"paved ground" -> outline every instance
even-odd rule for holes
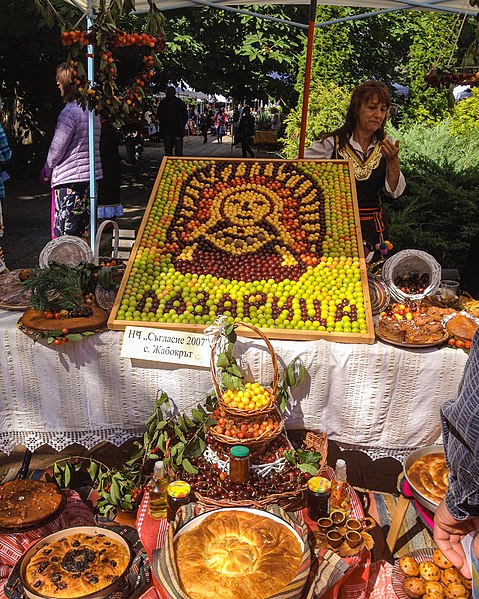
[[[2,241],[7,266],[12,269],[38,266],[38,258],[42,249],[50,239],[50,192],[37,180],[23,178],[16,173],[6,184],[6,198],[3,204],[5,231]],[[163,145],[146,142],[143,155],[143,173],[138,181],[134,181],[132,168],[124,166],[121,194],[122,203],[125,209],[125,217],[118,220],[120,228],[133,229],[138,227],[148,201],[163,154]],[[224,136],[222,145],[211,135],[207,144],[203,144],[201,136],[191,136],[184,139],[184,156],[241,157],[241,151],[239,147],[232,148],[230,136]],[[258,158],[277,157],[275,153],[263,147],[254,149]],[[120,146],[121,155],[126,158],[125,148]]]

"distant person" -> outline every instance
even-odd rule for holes
[[[441,407],[444,447],[449,476],[448,488],[444,501],[440,503],[435,513],[434,524],[434,539],[441,551],[467,578],[472,578],[461,541],[470,532],[477,533],[472,546],[476,559],[479,559],[479,488],[479,328],[474,335],[470,353],[459,388],[458,398],[445,402]]]
[[[281,126],[281,120],[279,111],[277,107],[272,107],[271,110],[271,130],[274,131],[278,132]]]
[[[0,124],[0,237],[3,237],[4,227],[1,206],[2,201],[5,197],[5,192],[4,181],[8,179],[8,176],[5,170],[6,163],[10,160],[12,153],[11,149],[10,149],[6,135],[2,126]],[[5,268],[3,249],[0,243],[0,272],[6,269]]]
[[[216,131],[217,143],[222,144],[222,138],[224,133],[224,129],[227,117],[227,116],[222,108],[218,108],[215,114],[214,119],[214,123]]]
[[[80,237],[89,235],[90,213],[90,193],[89,184],[90,176],[89,153],[89,112],[81,107],[75,100],[75,89],[68,66],[64,63],[56,68],[56,81],[65,105],[59,116],[54,134],[43,170],[43,181],[50,184],[53,190],[54,202],[53,225],[52,237],[59,237],[66,234]],[[95,177],[97,181],[102,178],[102,172],[99,146],[101,130],[100,120],[97,115],[94,120],[95,130]]]
[[[254,158],[254,153],[251,146],[253,145],[255,130],[255,120],[248,105],[244,105],[243,114],[240,121],[238,129],[238,138],[241,144],[242,151],[242,155],[245,159],[249,153],[250,157]]]
[[[200,117],[200,129],[203,136],[203,144],[207,143],[208,132],[210,128],[211,125],[209,111],[205,110]]]
[[[103,178],[99,181],[98,186],[97,217],[100,219],[113,219],[117,217],[123,216],[124,212],[120,199],[121,179],[121,157],[119,151],[119,139],[118,132],[111,122],[107,113],[102,113],[100,116],[101,125],[100,150]]]
[[[170,156],[174,155],[179,156],[183,156],[183,140],[185,133],[185,129],[188,119],[188,112],[185,103],[180,99],[176,97],[176,89],[170,85],[167,89],[165,98],[159,103],[157,113],[160,137],[163,138],[165,155]]]
[[[238,132],[239,126],[240,121],[243,114],[243,109],[240,104],[236,104],[233,111],[233,144],[235,145],[239,144]]]

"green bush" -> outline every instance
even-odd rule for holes
[[[468,135],[471,131],[475,131],[479,130],[479,88],[472,88],[473,96],[469,98],[462,100],[455,105],[452,117],[450,121],[450,130],[452,134],[457,136]]]
[[[389,223],[389,235],[397,250],[412,248],[423,250],[433,255],[443,268],[463,269],[470,240],[479,229],[479,203],[477,191],[477,172],[476,167],[479,157],[479,130],[469,131],[467,135],[454,137],[449,133],[450,121],[445,121],[430,130],[420,125],[403,132],[392,131],[392,135],[400,139],[400,150],[401,165],[407,184],[406,191],[400,199],[386,203],[385,210]]]
[[[306,134],[305,147],[309,147],[313,141],[319,138],[321,134],[338,128],[343,122],[350,99],[351,90],[331,84],[327,86],[319,84],[310,90],[308,118]],[[301,120],[301,110],[302,102],[299,102],[298,107],[291,111],[285,121],[286,129],[286,137],[283,149],[284,157],[293,159],[298,157]]]

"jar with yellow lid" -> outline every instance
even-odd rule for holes
[[[173,521],[179,508],[184,505],[187,505],[191,500],[191,485],[185,481],[177,480],[170,483],[167,488],[167,518],[168,522]]]
[[[329,512],[329,503],[331,484],[329,480],[323,477],[316,476],[309,479],[307,483],[308,488],[307,495],[307,505],[308,515],[311,520],[316,521],[323,517],[327,517]]]

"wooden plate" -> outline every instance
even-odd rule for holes
[[[24,288],[19,278],[19,273],[24,269],[16,269],[0,274],[0,308],[11,310],[26,310],[30,304],[31,291]]]
[[[68,328],[70,333],[92,331],[102,328],[106,325],[108,319],[109,313],[98,306],[92,306],[93,314],[89,317],[68,318],[54,319],[47,319],[43,316],[43,312],[39,310],[31,308],[25,311],[20,320],[23,325],[29,329],[36,332],[46,332],[59,329]]]
[[[375,329],[375,333],[378,338],[382,341],[389,344],[399,347],[406,348],[425,348],[437,346],[441,345],[449,339],[449,335],[446,330],[440,340],[434,342],[421,344],[413,343],[402,342],[389,339],[380,335],[378,331],[378,327],[376,324]]]

